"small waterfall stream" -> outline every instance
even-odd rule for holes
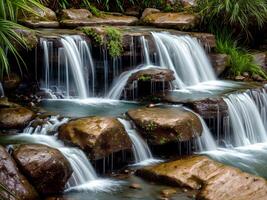
[[[119,186],[121,182],[108,179],[99,179],[93,167],[83,151],[77,148],[69,147],[64,146],[63,142],[59,141],[56,137],[50,134],[56,132],[59,126],[67,122],[69,120],[66,118],[61,119],[57,116],[52,116],[47,123],[42,126],[38,126],[34,128],[29,125],[23,132],[25,133],[18,135],[9,137],[9,141],[19,141],[29,143],[34,143],[43,144],[58,149],[67,158],[73,169],[73,173],[68,182],[66,186],[66,192],[71,191],[108,191],[115,190]]]
[[[4,97],[5,95],[3,87],[1,81],[0,83],[0,97]]]
[[[141,137],[136,130],[129,121],[119,118],[118,119],[123,125],[131,140],[133,144],[133,149],[135,160],[135,165],[148,165],[159,162],[161,161],[159,160],[154,159],[150,150],[147,144]]]

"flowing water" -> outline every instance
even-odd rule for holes
[[[150,150],[146,142],[144,141],[135,128],[131,123],[131,122],[124,119],[119,118],[118,120],[122,123],[125,129],[131,140],[133,145],[133,149],[135,160],[135,165],[143,165],[141,166],[153,164],[161,161],[159,160],[154,159]]]
[[[0,97],[4,97],[5,95],[3,87],[1,81],[0,83]]]

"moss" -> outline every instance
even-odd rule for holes
[[[150,132],[154,131],[157,127],[157,125],[153,122],[149,121],[151,122],[148,122],[145,126],[145,130],[149,132]]]
[[[111,27],[107,27],[106,29],[107,41],[107,45],[109,52],[110,56],[113,57],[117,57],[121,55],[123,51],[122,40],[122,35],[121,31],[115,28]]]
[[[145,75],[143,75],[139,77],[138,80],[139,81],[150,81],[151,80],[151,76]]]
[[[98,31],[97,33],[95,29],[86,27],[81,29],[83,32],[84,33],[89,37],[92,39],[93,39],[94,42],[99,45],[103,45],[104,43],[104,37],[99,34]]]

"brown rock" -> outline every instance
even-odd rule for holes
[[[142,189],[140,185],[141,184],[134,183],[130,185],[129,188],[134,189],[142,190],[140,189]]]
[[[16,75],[18,74],[12,73],[7,76],[4,76],[3,80],[2,84],[3,83],[4,90],[8,91],[9,90],[13,90],[17,88],[21,82],[21,80],[20,76]]]
[[[194,28],[197,24],[198,26],[199,21],[198,17],[196,15],[185,13],[153,13],[148,15],[147,15],[143,20],[145,24],[153,25],[154,26],[164,28],[172,28],[180,30],[188,30]]]
[[[237,81],[244,81],[245,79],[245,77],[240,75],[238,76],[236,76],[235,79]]]
[[[170,189],[165,189],[161,191],[162,196],[165,197],[170,197],[177,193],[176,189],[172,188],[168,188]]]
[[[266,199],[267,189],[267,181],[262,178],[243,172],[238,169],[228,166],[222,164],[212,160],[204,156],[198,156],[196,157],[190,157],[186,159],[178,160],[172,162],[160,164],[156,166],[145,168],[137,171],[137,174],[151,180],[157,180],[162,183],[163,181],[168,184],[179,186],[186,186],[195,189],[201,189],[196,199],[219,200],[224,200],[228,199],[235,200],[239,200],[258,199],[262,200]]]
[[[28,181],[19,171],[16,165],[16,164],[12,158],[7,152],[4,147],[0,146],[0,183],[3,185],[18,198],[24,200],[33,200],[38,199],[38,195],[33,187]],[[10,196],[6,193],[1,191],[1,193],[0,197],[7,199],[14,200],[16,199]]]
[[[28,124],[33,118],[34,117],[34,113],[31,111],[25,108],[21,107],[17,107],[13,108],[1,108],[0,111],[0,128],[22,128]]]
[[[209,54],[209,56],[211,60],[213,67],[217,76],[221,75],[229,65],[229,56],[226,54],[219,54],[211,53],[213,54]]]
[[[56,194],[63,192],[65,185],[69,178],[72,173],[71,167],[68,161],[62,154],[59,150],[44,145],[34,144],[30,144],[28,145],[21,145],[14,151],[13,156],[16,161],[25,174],[32,182],[35,186],[38,191],[43,195]]]
[[[123,16],[113,15],[101,15],[101,17],[97,17],[93,16],[93,17],[87,19],[77,20],[62,20],[61,23],[62,26],[70,27],[87,26],[102,26],[100,25],[119,26],[132,25],[138,22],[138,18],[130,16],[126,16],[122,15]]]
[[[10,102],[9,103],[8,98],[4,97],[0,97],[0,109],[3,108],[12,108],[19,107],[21,106],[15,103]]]
[[[131,142],[123,126],[116,118],[108,117],[89,117],[87,118],[83,118],[71,121],[68,123],[60,127],[59,132],[59,138],[65,140],[69,141],[78,146],[82,149],[86,151],[89,155],[91,159],[99,159],[105,157],[114,152],[117,152],[122,150],[131,149]]]
[[[147,16],[151,14],[158,13],[160,12],[160,10],[153,8],[146,8],[143,12],[141,18],[142,20]]]
[[[90,11],[86,9],[76,9],[70,8],[72,9],[63,9],[61,12],[61,19],[63,20],[67,19],[74,20],[79,20],[86,19],[92,17],[92,15]]]
[[[155,145],[164,144],[174,141],[187,141],[199,135],[201,135],[202,131],[202,126],[200,121],[198,117],[192,113],[178,108],[162,108],[154,107],[152,108],[141,108],[128,111],[127,114],[142,131],[144,135],[148,140],[151,143]]]

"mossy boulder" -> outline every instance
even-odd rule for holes
[[[30,110],[26,108],[22,107],[9,107],[7,108],[0,108],[0,128],[5,129],[18,129],[23,128],[34,118],[35,114]]]
[[[127,112],[128,116],[132,119],[138,128],[140,128],[143,135],[147,138],[148,142],[154,145],[160,145],[165,144],[171,142],[180,141],[187,141],[202,134],[202,126],[200,121],[198,117],[191,112],[176,108],[165,108],[153,107],[151,108],[142,108],[131,110]]]
[[[0,183],[4,186],[11,192],[19,199],[24,200],[35,200],[39,199],[36,191],[34,188],[28,181],[21,173],[18,168],[15,162],[3,146],[0,146]],[[14,198],[5,192],[1,191],[0,193],[1,193],[0,197],[1,197],[5,199],[15,200],[15,198]]]
[[[69,19],[72,20],[80,20],[87,19],[91,17],[92,17],[92,15],[90,11],[86,9],[76,9],[70,8],[72,9],[63,9],[61,12],[61,20]]]
[[[223,200],[227,199],[236,200],[261,199],[262,200],[266,198],[267,190],[267,181],[263,178],[258,177],[244,172],[236,168],[224,165],[213,160],[205,156],[196,156],[194,157],[190,157],[183,159],[161,164],[151,167],[146,167],[137,171],[137,174],[149,180],[158,181],[162,184],[163,182],[169,185],[185,187],[188,187],[195,190],[199,190],[197,197],[197,199],[215,200]]]
[[[21,145],[14,150],[13,156],[16,161],[24,173],[42,195],[46,195],[62,193],[68,180],[72,173],[72,169],[68,161],[62,154],[59,150],[44,145],[36,144],[24,144],[26,145]]]
[[[91,159],[100,159],[105,157],[113,153],[118,151],[131,149],[131,142],[123,126],[116,118],[108,117],[87,117],[89,118],[84,118],[73,120],[66,124],[61,126],[59,129],[59,138],[63,140],[68,141],[78,146],[82,149],[86,151]]]

